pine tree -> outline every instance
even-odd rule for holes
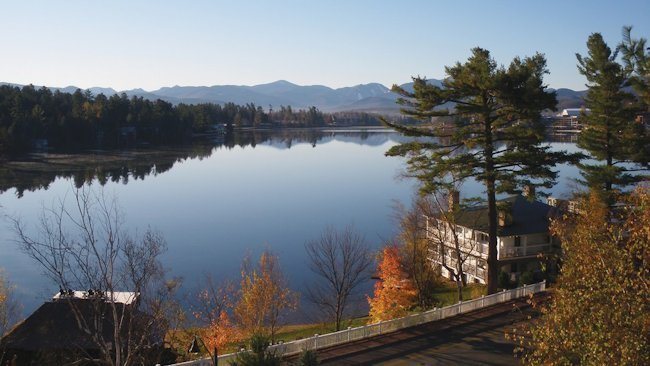
[[[648,161],[647,146],[650,142],[642,124],[634,122],[636,115],[641,111],[634,95],[624,89],[628,84],[631,69],[622,67],[616,60],[617,53],[611,51],[599,33],[593,33],[588,40],[588,57],[576,54],[579,72],[587,78],[589,88],[584,103],[591,112],[582,114],[580,118],[585,127],[578,139],[578,146],[588,151],[591,158],[600,161],[596,163],[583,163],[579,165],[585,184],[605,197],[611,205],[614,193],[643,179],[642,175],[633,173],[639,170],[645,170],[642,165],[647,165]]]
[[[403,133],[412,136],[434,137],[434,140],[409,142],[391,148],[386,155],[409,157],[407,175],[418,178],[422,183],[421,193],[428,194],[450,189],[456,184],[471,177],[485,183],[489,229],[488,276],[488,293],[495,293],[497,289],[498,266],[497,253],[497,215],[496,194],[502,192],[515,192],[519,186],[533,183],[546,187],[552,186],[558,174],[550,169],[557,163],[570,160],[566,152],[551,152],[547,146],[542,146],[544,127],[540,120],[541,112],[546,109],[554,109],[557,102],[555,93],[546,91],[542,76],[547,73],[545,57],[540,54],[522,59],[516,57],[507,68],[497,66],[487,50],[475,48],[467,62],[446,68],[447,77],[440,86],[432,85],[423,78],[414,78],[413,93],[395,85],[392,90],[402,96],[397,102],[404,106],[402,114],[428,121],[435,117],[444,117],[452,120],[449,124],[438,119],[426,126],[408,127],[386,121],[385,123]]]
[[[637,39],[631,37],[632,26],[627,26],[623,28],[623,42],[618,47],[622,54],[624,63],[627,68],[633,72],[629,80],[631,85],[641,100],[645,105],[645,107],[650,109],[650,49],[647,45],[647,39],[643,38]]]

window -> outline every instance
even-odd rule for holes
[[[520,247],[521,245],[521,237],[519,236],[515,236],[514,239],[514,246],[516,247]]]
[[[487,234],[479,232],[475,232],[476,240],[480,242],[485,242],[489,241],[489,237]]]

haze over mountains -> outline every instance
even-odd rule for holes
[[[95,95],[102,93],[107,96],[124,93],[128,96],[137,96],[152,100],[161,99],[174,104],[183,103],[191,104],[202,103],[215,103],[222,104],[228,102],[239,104],[253,103],[266,109],[270,106],[275,109],[281,106],[290,106],[294,108],[307,108],[314,106],[325,112],[353,111],[386,114],[390,115],[399,113],[399,106],[395,103],[397,95],[384,85],[377,83],[372,83],[334,89],[326,86],[318,85],[303,86],[294,84],[284,80],[280,80],[270,83],[251,86],[224,85],[204,86],[182,86],[164,87],[157,90],[147,91],[140,89],[117,91],[111,88],[92,87],[87,89]],[[581,107],[583,103],[582,99],[586,91],[576,91],[569,89],[557,89],[558,109]],[[79,88],[72,86],[62,88],[54,87],[49,88],[65,92],[73,93]],[[412,89],[412,82],[401,86],[407,89]],[[439,84],[440,80],[430,79],[432,83]]]

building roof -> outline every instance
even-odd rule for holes
[[[90,300],[72,299],[68,301],[54,301],[45,303],[4,337],[0,343],[3,348],[16,350],[31,351],[70,350],[97,350],[98,346],[85,332],[78,327],[72,306],[76,308],[84,318],[91,319],[96,310],[96,303]],[[113,331],[112,316],[103,316],[102,332],[104,339],[111,339]],[[102,303],[104,311],[108,312],[109,303]],[[118,305],[119,314],[125,307]],[[69,302],[74,301],[74,305]]]
[[[510,236],[549,232],[549,219],[555,215],[557,209],[545,203],[537,201],[530,201],[521,195],[514,195],[498,201],[501,204],[505,204],[511,207],[511,214],[512,220],[509,225],[498,228],[498,236]],[[456,224],[462,226],[487,233],[489,228],[488,223],[488,211],[487,206],[479,206],[461,210],[456,216]]]
[[[563,117],[578,117],[583,112],[587,114],[591,113],[590,109],[586,108],[568,108],[562,110],[561,115]]]

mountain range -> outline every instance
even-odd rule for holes
[[[325,112],[352,111],[393,115],[399,113],[399,107],[395,102],[398,96],[384,85],[377,83],[372,83],[334,89],[323,85],[302,86],[283,80],[270,83],[251,86],[225,85],[203,86],[182,86],[164,87],[157,90],[147,91],[140,89],[117,91],[111,88],[92,87],[87,90],[96,95],[101,93],[107,96],[124,93],[129,97],[136,96],[154,100],[161,99],[174,104],[183,103],[191,104],[202,103],[215,103],[222,104],[228,102],[239,104],[253,103],[266,109],[270,106],[276,109],[282,106],[290,106],[295,109],[308,108],[314,106]],[[587,91],[577,91],[563,88],[556,90],[558,99],[558,109],[571,108],[580,108],[583,104],[583,97]],[[69,86],[63,88],[51,87],[49,89],[72,93],[79,89],[74,86]],[[407,90],[412,90],[412,83],[400,85]],[[429,82],[440,85],[440,80],[430,79]]]

